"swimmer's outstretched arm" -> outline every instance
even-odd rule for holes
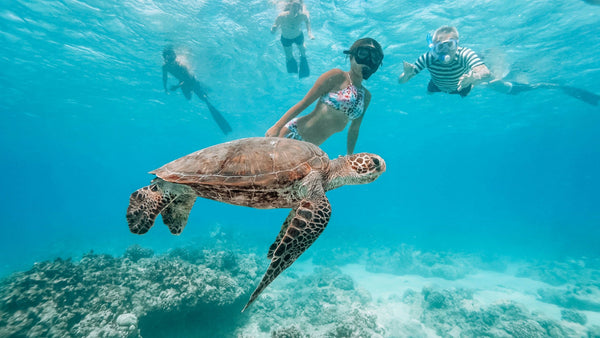
[[[492,76],[489,70],[484,64],[475,67],[469,72],[460,77],[457,89],[459,91],[470,86],[475,86],[483,82],[489,81]]]
[[[409,81],[410,79],[416,75],[416,70],[414,65],[405,61],[403,63],[404,72],[399,76],[398,80],[400,84],[405,83]]]

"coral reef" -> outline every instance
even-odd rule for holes
[[[130,246],[120,258],[90,253],[77,262],[62,258],[36,264],[28,271],[12,275],[0,283],[0,337],[38,336],[65,337],[230,337],[300,338],[320,337],[600,337],[600,296],[596,261],[587,259],[565,262],[537,262],[530,264],[516,263],[518,276],[487,272],[506,269],[505,263],[488,262],[480,256],[425,252],[401,245],[389,248],[331,250],[328,257],[325,248],[312,257],[321,263],[329,262],[331,266],[340,266],[339,256],[355,262],[368,259],[369,263],[360,268],[316,266],[301,262],[271,285],[247,311],[239,313],[268,263],[261,255],[228,249],[231,245],[223,236],[200,249],[178,248],[160,256],[141,246]],[[385,292],[379,292],[380,285],[385,285]],[[493,278],[507,278],[497,283]],[[507,285],[511,282],[524,285]]]
[[[360,263],[368,260],[367,271],[377,273],[387,273],[397,275],[417,275],[428,278],[433,277],[449,280],[461,279],[479,269],[484,269],[492,271],[503,271],[507,268],[506,261],[497,257],[483,257],[479,255],[470,255],[445,252],[430,252],[419,250],[409,245],[403,244],[386,245],[375,244],[370,248],[334,248],[322,249],[314,254],[313,263],[320,265],[329,266],[340,262],[349,263]]]
[[[484,306],[473,299],[473,290],[437,290],[426,287],[421,292],[422,297],[412,297],[417,306],[423,309],[420,320],[433,328],[439,336],[448,337],[448,336],[457,337],[461,336],[476,337],[564,337],[577,335],[573,330],[549,319],[530,312],[519,304],[509,301],[505,301],[488,306]]]
[[[551,286],[539,289],[537,293],[542,301],[564,308],[561,312],[562,318],[567,321],[583,325],[587,323],[586,315],[575,310],[600,312],[600,259],[583,257],[578,259],[572,259],[564,261],[538,261],[527,264],[523,264],[517,272],[518,276],[525,277],[542,281]]]
[[[218,319],[211,315],[216,309],[224,313],[239,313],[245,297],[241,297],[254,286],[257,267],[256,255],[242,256],[233,252],[203,250],[199,251],[180,249],[163,256],[153,256],[151,251],[135,246],[128,249],[122,258],[116,258],[106,255],[87,254],[77,263],[62,259],[35,264],[31,270],[11,276],[5,280],[0,288],[0,336],[111,337],[143,337],[162,336],[161,331],[173,326],[161,326],[166,322],[176,323],[190,314],[205,314],[196,318],[200,323],[204,319],[214,326]],[[214,335],[219,331],[207,331]]]
[[[402,245],[394,247],[369,251],[368,258],[372,263],[368,267],[367,271],[374,272],[381,272],[399,275],[413,274],[425,277],[436,277],[451,280],[456,280],[464,277],[475,270],[474,265],[484,265],[477,258],[463,255],[452,255],[447,253],[431,252],[425,252],[418,250],[406,245]]]
[[[584,281],[600,281],[600,258],[584,258],[564,260],[541,260],[525,262],[517,272],[517,276],[530,278],[542,281],[551,285],[556,286],[567,284],[579,285]],[[597,286],[598,283],[592,283]]]
[[[257,302],[250,310],[251,318],[248,323],[237,331],[237,335],[243,337],[270,336],[277,337],[385,337],[385,330],[377,322],[377,317],[373,308],[368,308],[372,298],[365,290],[356,289],[351,278],[337,269],[318,267],[315,272],[303,277],[289,279],[285,285],[265,291],[261,301]]]
[[[582,325],[584,325],[587,323],[587,319],[586,315],[580,312],[567,309],[562,309],[561,312],[561,317],[563,320],[575,323]]]

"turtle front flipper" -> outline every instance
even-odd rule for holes
[[[285,234],[281,237],[276,249],[272,253],[271,262],[259,285],[252,294],[248,302],[242,311],[243,312],[274,279],[284,270],[288,267],[315,241],[325,228],[328,223],[331,212],[331,208],[330,204],[323,191],[318,198],[307,199],[303,199],[286,229]],[[284,228],[286,224],[284,221]]]
[[[293,208],[290,212],[284,222],[278,235],[273,243],[270,247],[268,252],[267,257],[270,261],[273,257],[273,253],[277,248],[280,243],[281,240],[285,234],[290,223],[295,216],[297,208]]]
[[[164,193],[157,183],[154,183],[150,185],[139,189],[131,194],[129,205],[127,210],[126,217],[131,232],[137,234],[144,234],[152,227],[158,214],[167,206],[171,203],[175,196]]]
[[[189,217],[189,215],[197,197],[195,194],[183,194],[174,199],[171,203],[162,210],[161,214],[163,221],[168,227],[172,234],[179,235],[186,225]]]

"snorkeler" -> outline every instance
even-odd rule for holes
[[[215,121],[223,132],[226,134],[232,131],[232,129],[229,124],[222,115],[208,100],[206,92],[200,83],[191,72],[188,67],[177,60],[177,57],[175,52],[171,46],[166,46],[163,51],[163,55],[164,63],[162,67],[163,71],[163,86],[166,93],[170,93],[167,87],[168,75],[169,73],[178,79],[179,83],[170,87],[171,92],[180,88],[186,99],[191,100],[192,91],[205,103]]]
[[[400,83],[405,83],[425,68],[429,70],[431,78],[427,88],[428,93],[443,92],[451,94],[458,94],[462,97],[466,97],[474,86],[488,80],[491,76],[490,72],[478,55],[470,49],[458,46],[459,36],[457,29],[451,26],[442,26],[435,31],[433,35],[429,34],[427,38],[430,50],[418,58],[414,65],[407,62],[403,63],[404,72],[400,75],[398,79]]]
[[[271,28],[272,33],[276,32],[279,27],[281,30],[281,36],[280,41],[283,46],[286,58],[286,65],[288,73],[298,73],[300,78],[308,77],[310,73],[306,57],[306,52],[304,42],[304,36],[301,27],[302,22],[306,23],[307,32],[309,39],[315,39],[311,32],[310,21],[308,13],[304,11],[304,7],[300,0],[292,0],[286,4],[283,12],[279,14]],[[299,66],[293,54],[293,44],[296,44],[300,54],[300,64]]]
[[[347,139],[347,154],[352,154],[356,144],[361,123],[371,99],[371,94],[361,83],[377,71],[383,60],[383,51],[379,43],[371,38],[363,38],[356,41],[349,50],[343,52],[349,56],[350,62],[350,70],[346,72],[340,69],[332,69],[321,75],[302,100],[292,107],[266,132],[265,136],[285,137],[310,142],[319,146],[332,135],[345,129],[346,125],[350,122]],[[313,111],[307,115],[297,118],[295,117],[317,100],[318,101]]]

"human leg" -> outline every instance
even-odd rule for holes
[[[281,38],[281,42],[285,53],[286,59],[286,66],[288,73],[297,73],[298,71],[298,67],[297,62],[294,57],[293,54],[293,50],[292,46],[294,41],[294,39],[287,39],[282,36]]]

